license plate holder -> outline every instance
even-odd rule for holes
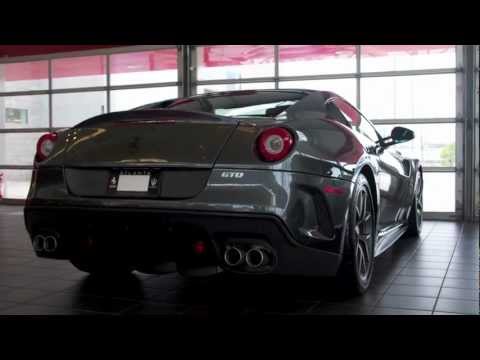
[[[153,172],[149,170],[118,170],[113,172],[109,180],[108,188],[109,192],[113,192],[119,194],[133,194],[158,193],[160,178],[159,180],[160,174],[157,172]]]

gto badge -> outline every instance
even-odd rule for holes
[[[221,173],[221,177],[224,178],[241,178],[245,175],[244,174],[243,172],[237,172],[225,171]]]

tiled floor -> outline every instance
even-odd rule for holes
[[[37,259],[34,255],[24,227],[22,207],[0,206],[0,314],[135,314],[184,315],[203,317],[221,315],[286,315],[311,316],[329,314],[359,314],[426,315],[479,314],[479,233],[478,224],[426,221],[420,238],[405,238],[376,260],[376,274],[371,289],[362,297],[347,296],[337,289],[334,281],[327,279],[321,280],[293,278],[239,279],[231,280],[220,274],[208,278],[187,280],[175,274],[157,276],[137,273],[121,282],[98,280],[78,271],[67,261]]]

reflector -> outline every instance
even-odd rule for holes
[[[195,253],[198,254],[203,254],[205,252],[206,248],[205,243],[202,241],[198,241],[194,244],[193,248]]]

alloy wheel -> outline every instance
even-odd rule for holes
[[[420,181],[419,189],[416,194],[416,216],[417,226],[420,230],[422,224],[423,216],[423,182],[421,178]]]
[[[366,188],[362,188],[359,192],[354,210],[354,221],[355,255],[357,272],[362,282],[366,282],[370,274],[373,262],[373,238],[374,222],[372,207],[372,203],[370,195]]]

